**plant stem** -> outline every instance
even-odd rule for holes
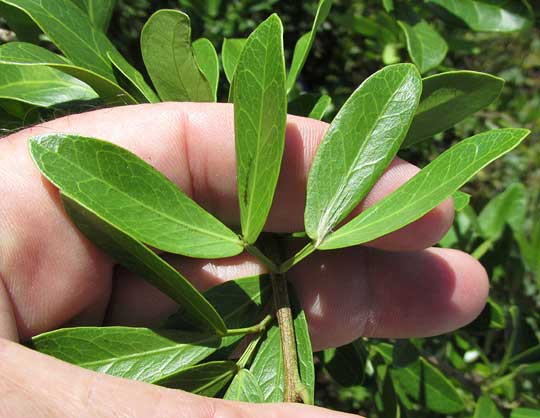
[[[260,261],[268,268],[270,272],[275,272],[279,271],[278,266],[255,246],[252,244],[246,244],[245,248],[249,253],[255,257]]]
[[[288,293],[287,282],[283,274],[271,273],[271,279],[272,283],[277,322],[280,330],[282,350],[284,366],[284,402],[297,402],[305,399],[304,392],[298,369],[298,362],[294,326]]]
[[[237,362],[237,364],[240,369],[245,368],[246,368],[247,364],[250,363],[256,351],[256,349],[261,339],[262,335],[258,335],[250,341],[247,347],[244,352],[240,358]]]
[[[279,272],[284,273],[315,251],[315,247],[313,243],[314,242],[310,242],[294,255],[279,266]]]
[[[263,332],[272,321],[274,317],[269,314],[264,317],[262,321],[255,325],[249,327],[232,329],[228,329],[224,336],[242,335],[259,333]]]

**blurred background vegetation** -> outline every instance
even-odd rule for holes
[[[359,341],[337,350],[329,350],[318,355],[318,404],[371,417],[504,417],[540,417],[540,29],[535,13],[540,7],[539,1],[482,1],[489,4],[500,5],[527,16],[528,23],[515,32],[475,31],[439,8],[421,1],[407,1],[408,7],[442,36],[448,46],[448,53],[439,65],[426,71],[425,75],[453,69],[477,70],[499,76],[507,80],[503,92],[494,104],[434,138],[400,155],[421,167],[459,139],[496,127],[524,127],[533,131],[524,144],[480,173],[464,190],[472,196],[470,205],[457,214],[454,227],[440,245],[466,250],[479,258],[489,272],[492,285],[490,304],[474,323],[454,333],[434,338],[405,341]],[[354,89],[368,76],[385,64],[410,60],[406,39],[396,23],[393,2],[373,0],[359,1],[334,0],[330,14],[319,30],[312,50],[298,83],[298,91],[330,95],[334,105],[324,118],[329,121]],[[219,52],[223,38],[245,37],[271,12],[278,12],[285,26],[285,47],[289,63],[297,39],[310,29],[317,6],[316,1],[239,0],[235,1],[169,0],[118,0],[108,34],[118,48],[140,71],[144,71],[139,44],[140,31],[150,15],[161,8],[181,8],[192,17],[193,40],[203,36],[210,39]],[[5,22],[1,22],[3,41],[13,36]],[[221,101],[227,101],[226,83],[219,90]]]

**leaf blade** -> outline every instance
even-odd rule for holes
[[[246,369],[241,369],[236,375],[231,383],[224,396],[224,399],[244,402],[257,403],[263,403],[263,393],[257,381],[251,372]]]
[[[193,42],[192,46],[196,61],[200,69],[210,84],[213,97],[213,101],[217,101],[217,92],[219,81],[219,61],[217,53],[212,43],[207,38],[201,38]]]
[[[232,84],[234,78],[234,74],[241,54],[247,40],[246,38],[225,38],[223,42],[222,49],[222,57],[223,67],[226,77],[230,84]]]
[[[89,17],[94,26],[100,29],[101,31],[106,32],[109,26],[110,21],[116,4],[116,0],[73,0]]]

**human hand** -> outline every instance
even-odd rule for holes
[[[75,133],[105,139],[132,151],[161,171],[197,202],[228,224],[236,224],[239,218],[236,192],[233,116],[230,105],[165,103],[108,109],[63,118],[23,131],[0,140],[0,284],[0,384],[0,416],[49,416],[184,416],[192,418],[243,417],[344,417],[349,415],[298,405],[253,405],[202,398],[186,393],[119,379],[71,366],[7,341],[25,340],[36,334],[66,325],[112,325],[153,326],[176,310],[175,304],[164,295],[126,270],[116,267],[112,259],[94,247],[75,228],[64,213],[57,190],[40,175],[28,152],[28,137],[53,132]],[[448,332],[469,322],[481,311],[487,296],[487,277],[481,265],[468,255],[455,250],[427,248],[437,242],[451,225],[453,215],[452,202],[446,201],[417,222],[362,247],[316,253],[290,271],[288,276],[295,286],[308,317],[314,350],[345,344],[361,336],[396,337],[428,336]],[[266,229],[275,233],[302,230],[306,178],[311,161],[327,127],[325,123],[289,116],[282,172]],[[223,260],[198,260],[175,255],[165,255],[166,259],[203,290],[227,280],[265,271],[251,256],[244,254]],[[397,158],[356,211],[372,205],[416,173],[417,168]]]

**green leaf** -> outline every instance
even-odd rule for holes
[[[211,258],[232,256],[241,252],[244,248],[237,236],[218,220],[208,213],[183,193],[171,182],[151,166],[127,150],[101,140],[73,135],[51,134],[32,138],[30,142],[30,149],[35,162],[47,178],[59,188],[68,197],[89,209],[97,215],[135,239],[165,251],[194,257]]]
[[[331,97],[326,95],[322,95],[315,104],[307,117],[318,120],[322,120],[325,114],[331,105],[332,101]]]
[[[147,382],[152,382],[165,375],[171,374],[199,362],[214,352],[219,344],[219,338],[210,335],[191,333],[173,330],[154,330],[146,328],[122,327],[82,327],[78,328],[67,328],[45,333],[32,338],[30,346],[40,352],[81,367],[115,376]]]
[[[497,5],[479,1],[469,0],[429,0],[430,3],[436,4],[442,7],[465,22],[470,28],[476,31],[497,32],[511,32],[521,30],[528,26],[530,22],[525,18],[501,7]]]
[[[382,407],[382,418],[400,418],[401,414],[400,407],[397,396],[392,379],[391,374],[387,371],[384,376],[382,387],[380,391],[381,395]]]
[[[444,59],[448,50],[448,47],[444,39],[433,27],[424,20],[419,18],[415,15],[408,14],[405,20],[399,20],[398,23],[405,35],[407,45],[407,49],[412,60],[419,69],[422,74],[438,66]]]
[[[264,403],[283,402],[284,381],[283,370],[283,359],[279,327],[273,326],[267,332],[266,336],[261,345],[256,355],[250,368],[251,373],[258,383],[263,393],[263,399]]]
[[[355,386],[361,384],[365,375],[365,370],[368,353],[366,351],[361,340],[357,340],[349,344],[333,349],[328,349],[324,351],[324,367],[333,379],[342,386],[347,387]]]
[[[529,134],[529,130],[519,129],[498,129],[479,134],[462,141],[443,153],[435,160],[429,164],[410,180],[388,196],[371,207],[329,236],[319,249],[331,249],[347,247],[367,242],[392,232],[418,219],[434,208],[468,181],[471,177],[488,164],[515,147]]]
[[[453,414],[464,410],[465,406],[459,394],[453,384],[437,369],[426,360],[421,358],[407,367],[403,368],[391,369],[390,372],[394,382],[398,384],[405,393],[417,402],[422,402],[423,406],[432,411],[444,414]]]
[[[191,32],[190,19],[186,14],[176,10],[170,10],[162,9],[153,14],[146,23],[141,34],[141,50],[144,62],[153,83],[162,101],[177,101],[210,102],[214,100],[211,86],[198,65],[191,44]]]
[[[247,39],[243,38],[225,38],[223,42],[222,49],[222,57],[223,67],[226,77],[230,84],[232,84],[234,78],[234,74],[242,51],[246,43]]]
[[[144,245],[94,213],[66,196],[62,196],[66,211],[83,234],[97,246],[115,258],[118,262],[147,280],[151,284],[161,290],[179,304],[196,319],[199,328],[213,329],[220,334],[224,334],[226,330],[225,323],[215,309],[194,286],[172,267],[152,251]]]
[[[219,61],[217,53],[212,43],[207,38],[202,38],[193,42],[192,46],[196,61],[201,71],[210,84],[213,96],[213,101],[217,101],[217,92],[219,81]]]
[[[346,102],[330,126],[318,150],[309,174],[307,189],[307,199],[305,211],[305,226],[307,234],[319,245],[339,222],[355,207],[370,190],[397,153],[409,127],[421,94],[421,78],[412,64],[397,64],[382,69],[365,80]]]
[[[106,32],[109,26],[113,11],[116,5],[116,0],[73,0],[77,6],[88,15],[93,25],[104,32]]]
[[[196,394],[209,397],[212,397],[219,393],[235,375],[237,371],[237,366],[235,362],[231,361],[216,361],[198,365],[184,369],[178,372],[162,378],[153,382],[155,384],[171,388],[184,390]]]
[[[243,50],[235,74],[233,95],[234,101],[238,191],[243,238],[246,243],[251,244],[256,241],[265,224],[272,202],[279,174],[284,147],[287,106],[285,87],[285,69],[283,47],[283,28],[279,17],[274,14],[262,23],[249,37]]]
[[[142,103],[146,102],[153,103],[161,102],[159,98],[149,85],[145,81],[141,73],[137,70],[117,51],[107,52],[107,56],[116,70],[120,73],[117,78],[126,80],[124,87],[133,96],[137,98],[138,102]]]
[[[517,408],[513,410],[512,411],[510,417],[511,418],[538,418],[540,415],[540,409],[522,408]]]
[[[251,372],[246,369],[241,369],[234,378],[224,396],[224,399],[238,401],[254,403],[262,403],[264,400],[262,391],[257,381]]]
[[[6,64],[0,64],[0,98],[20,101],[32,105],[42,107],[49,107],[63,103],[96,99],[98,96],[88,85],[68,75],[54,69],[43,66],[30,67]]]
[[[75,66],[66,58],[36,45],[20,42],[10,42],[0,46],[0,63],[35,66],[47,66],[59,70],[76,78],[84,82],[94,89],[103,100],[110,105],[131,104],[136,104],[137,102],[128,92],[118,85],[117,81],[112,81],[96,73],[81,67]]]
[[[466,193],[465,193],[458,190],[452,195],[454,203],[454,209],[457,213],[461,211],[469,204],[471,197],[472,196]]]
[[[332,4],[332,0],[319,0],[316,14],[311,31],[303,35],[297,42],[294,49],[292,61],[289,72],[287,76],[286,84],[287,94],[291,91],[294,86],[299,75],[307,59],[307,57],[312,46],[318,29],[329,14]]]
[[[504,84],[504,80],[488,74],[471,71],[451,71],[428,77],[423,80],[423,88],[421,100],[409,131],[402,147],[409,147],[453,126],[467,117],[484,108],[494,101],[499,96]]]
[[[38,43],[41,32],[39,28],[35,24],[24,12],[17,8],[0,2],[0,16],[6,20],[9,27],[12,30],[16,33],[18,39],[25,42],[29,42]]]
[[[501,414],[496,405],[489,396],[483,395],[478,400],[473,418],[503,418],[502,414]]]
[[[527,210],[526,203],[526,191],[524,186],[520,183],[516,183],[507,187],[505,191],[492,198],[479,214],[478,219],[483,235],[487,239],[496,240],[503,232],[505,225],[523,225]]]
[[[392,365],[396,368],[401,368],[406,367],[413,363],[417,361],[419,357],[419,353],[417,348],[408,340],[401,339],[396,341],[393,351],[392,356]]]
[[[70,0],[0,0],[2,2],[18,8],[27,13],[51,40],[76,66],[88,69],[112,81],[115,80],[111,64],[107,58],[107,52],[117,51],[113,45],[100,29],[95,28],[88,16]]]

